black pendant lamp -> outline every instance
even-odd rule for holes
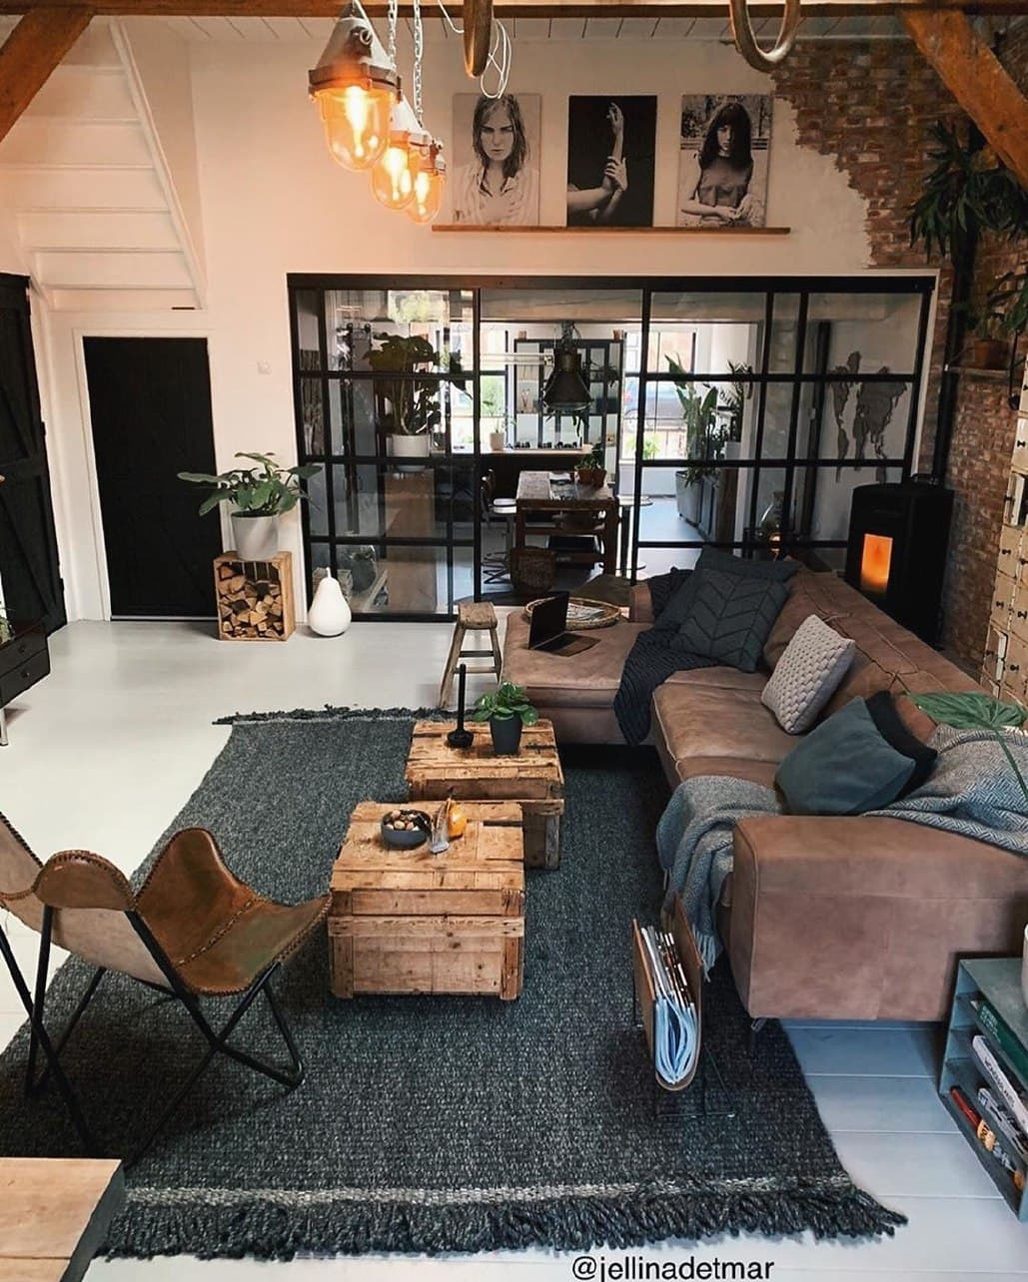
[[[555,360],[554,369],[544,387],[542,398],[545,408],[550,411],[574,413],[582,411],[590,407],[592,400],[589,390],[582,377],[580,353],[574,345],[574,325],[564,323],[562,336],[555,345]]]

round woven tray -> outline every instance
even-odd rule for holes
[[[582,597],[572,596],[569,601],[568,615],[566,626],[568,631],[593,630],[613,626],[621,616],[621,610],[616,606],[609,603]],[[593,611],[602,611],[602,614],[594,618],[582,618],[576,610],[577,606]],[[531,601],[524,606],[524,615],[529,619],[538,601]]]

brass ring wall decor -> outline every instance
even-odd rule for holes
[[[733,39],[740,53],[751,66],[762,72],[770,72],[784,60],[792,50],[801,17],[801,0],[786,0],[778,35],[773,47],[765,51],[759,47],[752,27],[747,0],[729,0],[729,12]]]
[[[492,0],[463,0],[462,15],[464,57],[466,71],[469,77],[479,77],[485,71],[492,45],[492,19],[493,5]]]

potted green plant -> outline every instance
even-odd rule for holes
[[[982,230],[1018,239],[1028,228],[1028,194],[991,148],[964,145],[956,128],[937,123],[932,131],[936,146],[929,154],[935,165],[925,179],[923,191],[910,210],[910,243],[921,242],[929,258],[936,250],[956,263]],[[1020,331],[1028,320],[1028,298],[1024,281],[1015,283],[1016,272],[1001,278],[978,308],[962,303],[973,336],[963,358],[978,369],[1004,369],[1009,355],[1009,337]]]
[[[980,730],[992,732],[1013,771],[1028,807],[1028,787],[1004,736],[1005,731],[1022,730],[1028,720],[1028,711],[1017,704],[1006,703],[983,693],[969,692],[939,692],[911,696],[914,704],[936,722],[960,730]]]
[[[368,353],[368,361],[375,374],[395,376],[378,380],[376,386],[379,426],[385,431],[388,451],[393,457],[414,458],[427,457],[431,451],[432,435],[441,426],[440,379],[437,372],[445,360],[451,381],[458,387],[462,387],[460,356],[453,352],[445,359],[426,338],[416,335],[406,336],[381,332],[372,336],[381,345]]]
[[[578,482],[584,486],[598,488],[606,482],[605,449],[603,442],[598,442],[592,446],[589,453],[581,458],[576,464],[575,469]]]
[[[235,458],[253,460],[259,467],[239,468],[217,475],[187,472],[177,473],[180,479],[209,491],[199,506],[199,515],[205,515],[221,503],[231,503],[235,549],[244,560],[266,560],[277,551],[278,516],[291,510],[305,497],[300,484],[319,470],[312,464],[283,468],[271,452],[266,454],[238,452]]]
[[[722,456],[723,434],[717,423],[719,390],[714,387],[703,392],[697,389],[691,381],[686,381],[686,372],[676,356],[670,353],[667,357],[671,373],[682,377],[683,381],[673,384],[682,410],[682,418],[686,434],[686,458],[699,460],[675,472],[677,505],[680,516],[693,525],[700,525],[704,504],[703,486],[717,471],[711,464]]]
[[[524,688],[509,682],[502,682],[495,691],[484,694],[477,700],[471,719],[477,722],[488,722],[496,755],[513,755],[518,752],[523,726],[532,726],[538,722],[538,712],[529,702]]]

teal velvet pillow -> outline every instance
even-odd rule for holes
[[[811,815],[855,815],[886,807],[900,796],[914,769],[914,761],[891,746],[876,726],[864,699],[858,698],[851,701],[805,736],[779,765],[775,781],[784,797],[788,813]]]

